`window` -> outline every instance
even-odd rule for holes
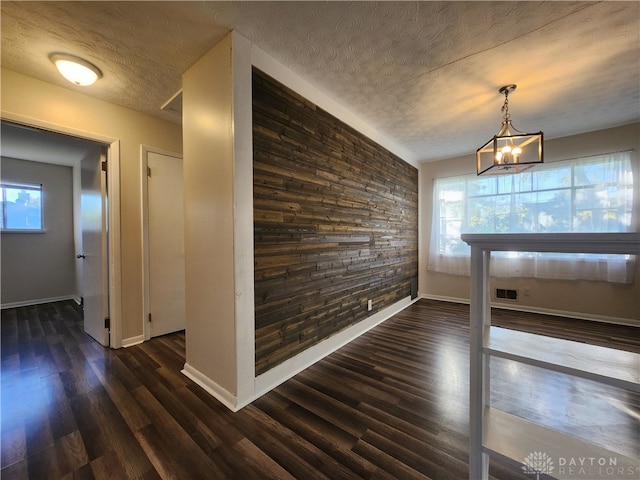
[[[43,231],[42,208],[42,185],[17,184],[13,183],[0,183],[2,199],[1,199],[2,215],[0,221],[0,228],[4,231]]]
[[[474,175],[437,179],[434,186],[434,203],[432,237],[429,259],[429,269],[453,274],[468,274],[470,249],[460,238],[461,233],[547,233],[570,232],[630,232],[634,189],[630,151],[612,154],[546,164],[519,174],[485,177]],[[504,252],[496,255],[493,274],[553,278],[628,281],[629,255],[576,255]]]

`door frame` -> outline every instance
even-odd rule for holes
[[[142,239],[143,285],[143,313],[142,317],[143,335],[144,341],[150,340],[151,336],[151,331],[149,319],[150,307],[150,279],[149,256],[149,216],[148,193],[148,154],[153,153],[183,159],[183,155],[178,153],[142,144],[140,150],[141,206],[142,230],[141,235]]]
[[[105,144],[107,149],[108,166],[107,173],[108,177],[107,190],[107,196],[109,200],[108,215],[108,232],[107,239],[109,255],[109,301],[110,323],[110,348],[122,348],[122,290],[121,273],[122,269],[120,235],[121,235],[120,222],[120,143],[119,139],[77,129],[5,111],[0,111],[0,118],[7,121],[17,124]],[[74,211],[74,230],[78,227],[79,218]],[[79,165],[73,167],[75,177]],[[74,189],[78,187],[74,184]]]

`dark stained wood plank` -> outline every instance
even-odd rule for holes
[[[28,470],[29,478],[58,478],[63,474],[58,464],[57,453],[54,446],[50,446],[37,451],[30,455],[27,460],[28,464]]]
[[[377,466],[379,470],[373,478],[386,478],[415,480],[427,480],[431,478],[412,467],[411,468],[394,457],[389,453],[374,446],[364,440],[360,440],[354,447],[354,452]]]
[[[150,423],[145,411],[132,395],[131,390],[131,384],[126,381],[131,375],[130,370],[121,368],[121,363],[117,357],[107,368],[104,363],[93,362],[91,366],[103,385],[124,420],[132,431],[136,431]]]
[[[143,449],[150,453],[150,458],[156,470],[162,478],[225,478],[224,474],[210,458],[203,459],[203,452],[189,444],[181,443],[184,437],[174,437],[170,429],[161,424],[156,425],[152,424],[142,428],[137,433],[137,437]]]
[[[28,457],[26,443],[26,437],[23,425],[12,428],[4,424],[9,422],[2,422],[1,443],[1,459],[0,468],[4,469],[10,466],[24,461]]]
[[[122,478],[128,478],[126,471],[116,455],[113,451],[108,451],[103,455],[91,461],[90,464],[91,472],[96,480]]]
[[[468,445],[468,306],[422,299],[234,414],[179,372],[185,361],[185,332],[164,336],[123,350],[104,349],[82,332],[82,316],[71,301],[43,305],[2,311],[2,382],[0,386],[1,476],[3,480],[135,478],[241,479],[463,479],[467,477]],[[640,410],[640,395],[497,358],[492,363],[492,405],[567,433],[612,446],[630,456],[639,456],[640,442],[636,415]],[[543,315],[495,310],[494,320],[503,326],[638,352],[638,329]],[[531,480],[519,467],[492,458],[490,472],[492,480]]]
[[[263,479],[281,480],[296,479],[292,475],[283,468],[263,451],[247,439],[244,438],[234,445],[231,452],[234,458],[242,458],[244,465],[250,467],[251,471],[244,474],[241,478],[251,478],[251,477]],[[234,477],[236,473],[231,473],[230,477]],[[235,464],[239,463],[236,460]]]
[[[290,404],[285,408],[281,408],[281,403],[277,399],[277,395],[270,395],[266,398],[260,399],[260,407],[269,415],[298,435],[322,450],[359,477],[368,478],[376,471],[376,466],[353,453],[353,448],[358,438],[344,431],[340,427],[325,420],[321,417],[296,404]]]
[[[2,468],[1,474],[2,478],[16,480],[28,480],[30,479],[29,475],[28,464],[26,459],[17,462],[12,464],[8,466]]]
[[[86,451],[90,461],[99,458],[111,450],[108,441],[102,431],[100,425],[96,419],[94,409],[91,401],[87,395],[78,395],[71,398],[69,402],[78,426],[78,430],[82,436]]]
[[[57,441],[55,446],[58,464],[61,472],[65,473],[70,473],[78,470],[87,465],[89,461],[87,453],[85,449],[83,440],[78,431],[74,431],[63,437]]]
[[[49,396],[49,403],[47,409],[49,415],[48,419],[53,439],[56,440],[74,435],[78,429],[72,410],[71,410],[61,377],[58,375],[51,375],[41,381],[47,383],[45,394]]]
[[[254,231],[255,307],[256,315],[255,362],[257,374],[262,373],[342,330],[411,294],[411,280],[417,278],[417,237],[418,205],[417,170],[390,152],[255,68],[253,72]],[[367,308],[367,299],[375,301],[371,312]]]
[[[296,478],[317,478],[321,479],[344,478],[345,471],[341,465],[331,461],[326,454],[296,435],[287,428],[260,410],[252,406],[247,406],[238,416],[238,423],[251,441]]]

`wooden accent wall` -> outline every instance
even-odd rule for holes
[[[412,281],[417,282],[418,222],[418,173],[417,169],[254,67],[253,75],[254,233],[256,337],[256,374],[260,374],[317,343],[410,295]],[[369,298],[374,302],[372,312],[366,308]]]

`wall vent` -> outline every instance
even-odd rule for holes
[[[499,299],[513,300],[513,301],[517,300],[518,296],[517,294],[517,290],[509,289],[498,289],[500,288],[496,289],[496,298]]]

